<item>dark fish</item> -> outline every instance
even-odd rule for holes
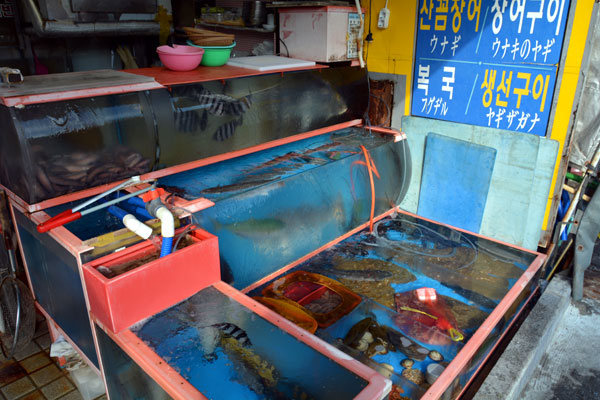
[[[199,116],[197,112],[192,110],[190,111],[181,111],[179,110],[175,112],[175,121],[177,129],[181,132],[186,133],[192,133],[198,130],[199,127],[202,130],[202,124],[206,125],[206,121],[203,121]]]
[[[240,116],[247,112],[251,105],[250,95],[239,99],[233,98],[233,97],[221,94],[216,94],[203,89],[201,94],[197,95],[196,99],[200,105],[205,106],[205,108],[211,115],[220,116],[227,115],[236,116]]]
[[[388,271],[380,270],[348,270],[331,268],[326,271],[330,272],[329,271],[338,277],[338,278],[356,281],[379,281],[391,277],[392,273]]]
[[[203,110],[202,116],[200,120],[199,126],[202,131],[206,130],[208,118],[208,114],[206,110]]]
[[[262,180],[242,182],[232,184],[228,185],[218,186],[213,187],[202,190],[201,193],[206,194],[216,194],[232,192],[248,189],[263,185],[270,182],[274,181],[276,179],[268,179],[266,180]]]
[[[358,342],[369,329],[375,322],[373,318],[367,317],[352,326],[344,338],[343,343],[349,346],[355,346]]]
[[[442,284],[447,287],[459,295],[479,305],[489,309],[494,309],[498,303],[487,297],[481,294],[475,292],[468,289],[465,289],[459,286],[453,285],[446,283]]]
[[[311,153],[323,151],[328,149],[334,147],[341,145],[343,143],[334,141],[335,142],[326,143],[318,147],[311,149],[310,149],[305,153],[310,154]]]
[[[234,339],[241,345],[245,347],[251,346],[252,344],[245,331],[234,324],[230,323],[219,323],[210,326],[218,329],[226,336],[232,337]]]
[[[239,118],[228,122],[222,125],[215,131],[213,135],[213,139],[217,141],[222,142],[232,137],[236,130],[238,126],[242,125],[244,119],[240,116]]]
[[[413,267],[415,270],[426,276],[439,281],[444,285],[452,289],[456,288],[471,287],[470,292],[471,297],[463,296],[474,299],[475,293],[492,300],[493,301],[495,296],[499,300],[502,296],[504,288],[508,286],[508,279],[495,277],[496,282],[489,283],[479,280],[476,286],[473,286],[472,278],[468,275],[453,271],[441,265],[436,265],[431,262],[423,262]],[[390,248],[374,243],[372,247],[376,254],[385,260],[394,260],[395,262],[404,263],[405,259],[399,257],[403,254],[401,249]],[[491,305],[491,303],[487,302],[481,298],[478,300],[483,300],[486,304]],[[465,294],[467,289],[462,289]]]
[[[419,345],[404,335],[394,329],[388,328],[387,333],[387,337],[389,341],[393,344],[396,349],[404,354],[410,358],[415,359],[419,361],[423,361],[429,355],[429,350]]]
[[[191,100],[195,101],[212,115],[219,116],[228,115],[235,116],[239,116],[248,111],[252,104],[251,94],[241,98],[237,98],[223,94],[214,93],[200,85],[188,85],[176,88],[173,99],[183,96]]]

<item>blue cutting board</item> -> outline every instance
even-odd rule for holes
[[[424,217],[477,233],[479,232],[485,208],[496,157],[496,149],[433,133],[428,133],[426,141],[418,207],[418,214]]]

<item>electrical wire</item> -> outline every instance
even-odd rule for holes
[[[173,251],[177,250],[179,244],[182,239],[183,238],[189,233],[199,228],[196,224],[188,224],[184,229],[184,230],[177,235],[177,238],[173,246]]]
[[[289,51],[287,46],[281,37],[280,36],[279,40],[284,46],[286,50],[287,57],[289,58]]]
[[[365,112],[363,115],[363,119],[368,129],[370,134],[372,135],[371,123],[369,117],[369,112],[371,104],[370,97],[371,90],[370,89],[370,76],[368,68],[368,66],[365,67],[366,71],[367,87],[369,96],[367,98],[367,107]]]

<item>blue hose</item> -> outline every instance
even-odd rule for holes
[[[138,197],[133,197],[119,203],[119,206],[127,211],[141,220],[149,220],[155,218],[149,214],[145,208],[145,204],[143,200]],[[124,196],[124,194],[118,192],[109,197],[118,198]]]
[[[115,216],[116,217],[120,220],[124,220],[123,219],[127,214],[129,214],[128,212],[119,207],[113,205],[108,207],[108,212]]]
[[[140,198],[136,196],[137,197],[133,197],[126,200],[129,203],[142,208],[145,208],[145,202]]]
[[[125,202],[121,202],[123,203],[120,203],[120,207],[121,207],[141,220],[149,220],[154,218],[149,214],[145,208],[136,206]]]
[[[173,241],[173,237],[163,237],[162,242],[162,244],[160,256],[161,258],[165,256],[170,254],[172,250]]]

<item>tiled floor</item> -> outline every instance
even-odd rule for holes
[[[34,339],[28,347],[19,352],[10,360],[6,360],[0,354],[0,400],[53,400],[57,399],[64,400],[74,400],[83,399],[66,370],[60,368],[56,362],[49,355],[51,341],[46,322],[42,318],[38,318],[36,333]],[[104,395],[98,399],[106,399]]]

